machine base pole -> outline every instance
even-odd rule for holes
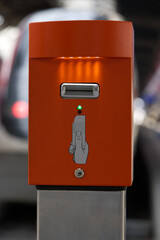
[[[125,238],[125,190],[119,191],[86,191],[58,190],[37,190],[37,198],[38,202],[37,207],[37,240],[124,240]]]

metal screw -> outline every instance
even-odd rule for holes
[[[82,178],[84,176],[84,172],[81,168],[77,168],[79,169],[76,169],[74,173],[77,178]]]

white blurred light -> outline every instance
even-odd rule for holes
[[[4,60],[9,57],[10,57],[12,53],[14,48],[17,41],[17,39],[19,35],[19,29],[18,27],[14,27],[10,26],[0,31],[0,54],[3,60]]]
[[[134,101],[134,124],[138,125],[142,125],[146,116],[145,105],[144,101],[140,98],[136,98]]]
[[[144,121],[146,115],[146,111],[143,109],[137,109],[135,110],[134,111],[134,124],[138,125],[142,125]]]
[[[122,15],[119,14],[117,10],[117,2],[114,0],[59,0],[65,8],[68,8],[74,10],[91,10],[96,12],[100,15],[99,16],[103,15],[102,16],[106,15],[107,19],[110,20],[123,20],[123,19]]]
[[[134,101],[134,107],[139,108],[145,108],[145,104],[143,100],[144,99],[138,98],[137,97]]]

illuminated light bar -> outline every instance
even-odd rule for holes
[[[75,57],[71,56],[69,57],[59,57],[56,59],[66,59],[64,60],[68,59],[68,60],[72,59],[76,60],[77,59],[100,59],[103,57],[94,56],[96,57],[87,56],[83,57],[85,56],[79,56]]]

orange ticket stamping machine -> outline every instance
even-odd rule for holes
[[[115,240],[124,239],[124,205],[125,187],[132,185],[132,96],[133,74],[133,30],[131,22],[107,21],[62,21],[60,22],[53,22],[31,23],[29,30],[29,184],[36,185],[38,190],[38,239],[63,239],[63,235],[68,239],[104,239],[104,236]],[[57,220],[51,222],[52,218]],[[96,219],[97,223],[92,220]]]

